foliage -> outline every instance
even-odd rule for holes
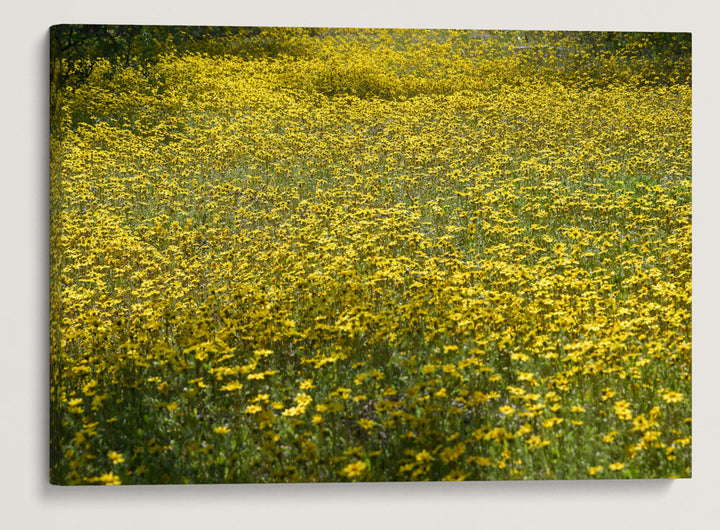
[[[277,30],[289,44],[277,53],[215,54],[175,50],[162,39],[153,62],[120,61],[108,56],[57,57],[72,80],[60,87],[51,146],[51,481],[61,484],[628,478],[691,476],[691,92],[682,36],[669,35],[662,50],[651,35],[627,35],[386,30]],[[219,36],[226,47],[255,37]],[[597,47],[595,63],[582,54]]]

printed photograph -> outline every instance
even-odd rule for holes
[[[50,483],[58,485],[301,483],[689,478],[692,474],[692,142],[691,33],[330,28],[68,25],[50,27],[49,71],[50,213]]]

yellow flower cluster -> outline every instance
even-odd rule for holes
[[[101,483],[454,480],[689,476],[691,423],[691,91],[685,62],[653,62],[648,37],[627,35],[624,48],[592,57],[592,37],[551,33],[328,30],[307,38],[303,53],[255,57],[168,53],[140,69],[95,61],[92,76],[62,93],[62,129],[52,137],[51,433],[53,481],[66,484]]]

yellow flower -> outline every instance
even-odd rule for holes
[[[684,438],[675,440],[674,443],[680,446],[684,446],[683,447],[688,445],[691,443],[691,439],[690,437],[686,437]]]
[[[562,418],[557,417],[553,417],[547,419],[543,421],[543,426],[548,429],[553,427],[563,422],[565,420]]]
[[[98,384],[97,380],[91,380],[83,386],[83,393],[87,396],[91,397],[95,394],[95,390],[92,389],[96,388]]]
[[[420,371],[423,374],[428,374],[432,373],[436,370],[436,366],[432,364],[427,364],[422,367]]]
[[[427,461],[432,460],[432,456],[430,454],[427,450],[423,450],[415,455],[415,458],[417,462],[422,462],[420,463]]]
[[[627,400],[623,400],[615,402],[614,407],[614,411],[616,415],[617,415],[619,419],[628,421],[632,419],[633,415],[630,409],[630,404]]]
[[[669,391],[662,394],[662,398],[667,402],[669,403],[673,403],[680,402],[684,400],[684,395],[681,393],[676,392],[672,391]]]
[[[214,428],[214,432],[215,432],[219,434],[226,434],[230,432],[230,429],[224,426],[219,426]]]
[[[528,433],[532,432],[532,428],[529,423],[525,423],[515,432],[514,436],[517,437],[523,436]]]
[[[233,381],[233,382],[223,385],[221,388],[222,391],[230,391],[239,390],[243,388],[243,384],[242,384],[237,381]]]
[[[295,397],[297,404],[295,407],[291,407],[283,411],[281,415],[288,417],[296,416],[304,413],[309,405],[312,401],[312,397],[304,393],[300,393]]]
[[[502,443],[505,439],[509,437],[507,431],[502,427],[497,427],[492,429],[483,435],[484,440],[494,440],[499,443]]]
[[[499,411],[503,414],[507,416],[511,416],[515,413],[515,409],[513,407],[506,405],[499,407]]]
[[[255,404],[251,404],[246,407],[245,412],[249,414],[255,414],[263,410],[261,406]]]
[[[353,479],[361,476],[368,466],[362,461],[356,461],[349,464],[344,467],[343,472],[347,477]]]
[[[602,472],[604,469],[604,467],[602,466],[596,466],[588,468],[588,472],[591,476],[595,476],[598,473]]]
[[[362,419],[358,420],[358,423],[363,429],[370,430],[377,424],[374,420],[362,418]]]
[[[601,397],[602,401],[606,401],[606,400],[610,399],[616,395],[615,391],[609,388],[604,388]]]
[[[330,395],[338,395],[343,399],[347,400],[349,397],[352,391],[351,389],[342,387],[338,387],[338,389]]]
[[[546,446],[550,444],[550,442],[541,438],[542,437],[535,435],[531,435],[526,441],[526,443],[531,450],[535,450]]]
[[[617,462],[614,463],[609,465],[608,468],[613,471],[617,471],[621,470],[625,468],[625,463]]]
[[[466,448],[465,444],[461,443],[453,447],[447,447],[442,450],[440,454],[442,461],[446,464],[453,461],[457,460],[461,455],[465,453]]]
[[[125,461],[123,456],[122,454],[115,451],[110,451],[106,454],[111,460],[113,464],[117,464],[121,463]]]
[[[300,406],[307,407],[312,401],[312,397],[304,393],[300,393],[296,395],[296,401]]]
[[[122,483],[120,477],[112,472],[108,472],[110,473],[103,474],[99,477],[93,480],[101,482],[106,485],[121,485]]]
[[[615,437],[618,433],[618,431],[614,430],[609,433],[603,437],[603,441],[606,443],[611,443],[614,441]]]

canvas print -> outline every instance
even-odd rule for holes
[[[63,485],[683,478],[691,476],[691,35],[681,33],[242,27],[62,25],[50,29],[50,482]]]

